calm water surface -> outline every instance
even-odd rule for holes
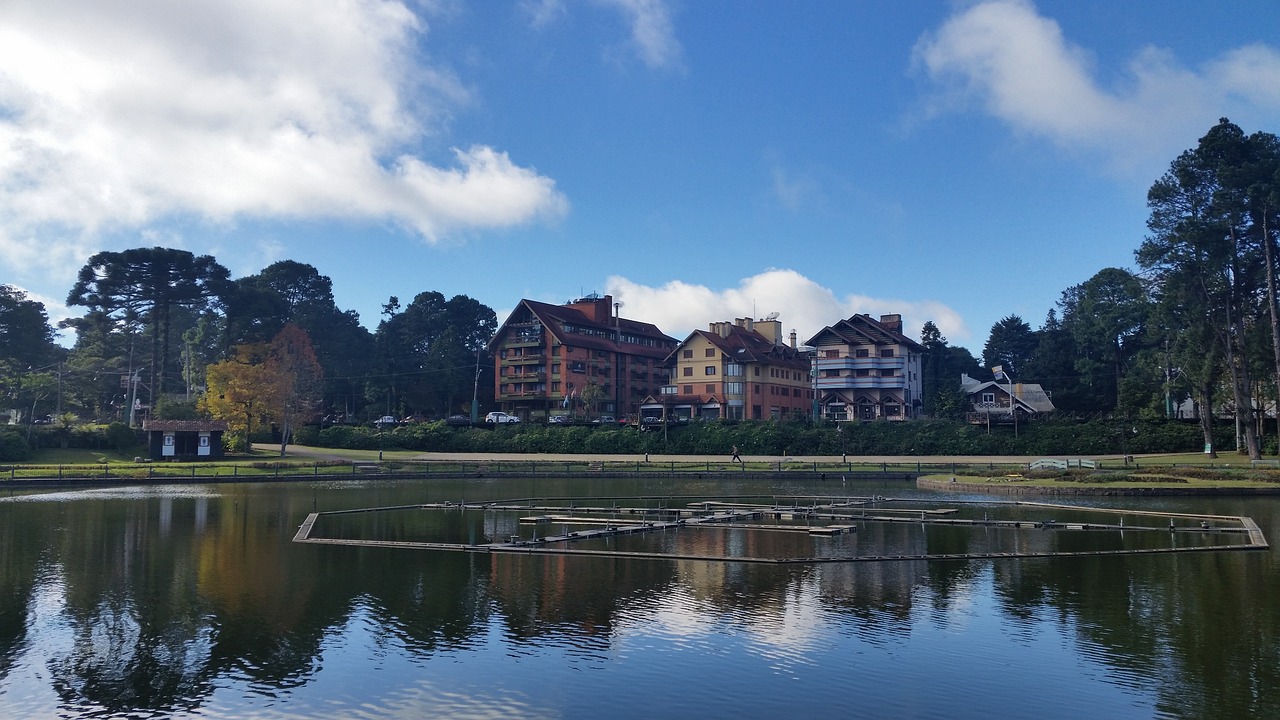
[[[0,718],[115,717],[158,718],[632,718],[673,717],[1080,718],[1280,718],[1280,571],[1274,551],[931,563],[921,561],[784,567],[740,563],[476,554],[294,544],[291,538],[308,512],[455,500],[590,496],[837,493],[920,496],[911,486],[756,481],[729,485],[672,480],[542,479],[177,486],[0,495]],[[855,536],[816,540],[801,534],[766,540],[745,531],[687,531],[626,539],[629,549],[750,554],[844,551],[890,547],[905,551],[959,552],[1010,543],[1072,543],[1068,536],[1050,533],[999,534],[892,525],[862,528]],[[321,522],[335,535],[451,534],[469,542],[511,532],[510,518],[475,511],[408,520],[395,514]],[[1273,544],[1280,541],[1280,499],[1173,499],[1123,500],[1131,507],[1253,516]]]

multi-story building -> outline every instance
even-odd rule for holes
[[[833,420],[900,420],[918,417],[921,405],[922,387],[921,373],[923,346],[902,334],[902,320],[899,314],[881,315],[879,322],[864,314],[858,314],[823,329],[805,344],[814,348],[813,379],[821,417]]]
[[[636,415],[641,402],[669,381],[664,361],[676,344],[675,339],[662,333],[655,325],[619,317],[612,297],[593,295],[558,306],[525,299],[518,304],[488,345],[495,358],[495,397],[501,410],[528,420],[540,420],[556,414],[584,413],[621,416]]]
[[[666,359],[673,376],[657,397],[651,398],[641,407],[646,417],[663,417],[717,419],[781,419],[810,414],[813,400],[808,353],[795,347],[795,333],[791,332],[790,345],[783,342],[781,322],[772,316],[764,320],[737,319],[732,322],[712,322],[707,330],[693,331]]]

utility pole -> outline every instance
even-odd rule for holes
[[[473,386],[473,397],[471,407],[471,421],[473,425],[478,421],[478,384],[480,376],[480,360],[481,350],[477,347],[476,354],[475,372]]]

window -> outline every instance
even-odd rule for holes
[[[741,395],[744,391],[744,384],[740,382],[729,382],[724,384],[724,392],[728,395]]]
[[[890,358],[895,356],[894,349],[890,348],[885,348],[880,350],[880,357]]]
[[[759,384],[753,384],[753,392],[757,394],[761,392]]]
[[[552,345],[552,357],[556,357],[560,356],[561,352],[561,345]]]
[[[726,363],[724,373],[727,376],[737,377],[744,375],[744,365],[737,363]]]
[[[706,384],[705,387],[705,393],[709,395],[715,392],[715,384]]]
[[[716,352],[715,348],[707,348],[704,352],[705,357],[712,358],[716,357]]]
[[[856,357],[861,358],[865,358],[869,357],[869,348],[857,348],[855,353]]]
[[[856,370],[856,377],[869,377],[870,374],[870,370],[866,368],[861,368]]]
[[[825,358],[835,359],[839,358],[839,350],[825,350]]]
[[[993,405],[995,402],[995,392],[983,392],[981,398],[981,403],[984,405]]]
[[[689,359],[693,357],[693,349],[686,349],[682,351],[682,358]]]
[[[759,368],[758,366],[753,368],[754,372],[754,376],[760,376],[760,366]]]
[[[561,383],[557,382],[551,382],[551,388],[552,392],[559,392]]]
[[[802,397],[802,393],[800,389],[799,388],[795,388],[792,392],[793,397]]]
[[[717,374],[716,370],[716,366],[712,365],[704,366],[704,375],[709,376],[714,376]]]
[[[879,375],[882,377],[892,377],[896,375],[896,369],[890,368],[883,368],[879,370]]]
[[[692,376],[693,372],[693,368],[691,366],[687,366],[682,369],[682,375],[687,377]]]
[[[689,395],[693,395],[693,385],[683,385],[682,390],[683,394]]]
[[[900,406],[896,405],[885,405],[885,416],[895,417],[900,415]]]

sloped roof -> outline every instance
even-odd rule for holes
[[[924,346],[901,333],[890,328],[866,314],[856,314],[851,317],[823,329],[804,343],[810,346],[817,346],[830,343],[831,340],[850,345],[859,345],[872,344],[879,345],[896,344],[905,345],[917,351],[925,351]]]
[[[1019,404],[1031,412],[1052,412],[1056,409],[1047,393],[1043,389],[1041,385],[1036,383],[1023,383],[1013,382],[1013,393]],[[995,381],[981,381],[973,379],[966,374],[961,374],[961,390],[968,396],[987,391],[998,392],[1007,396],[1009,392],[1009,383],[1002,383]]]
[[[618,351],[660,359],[665,357],[676,340],[662,332],[656,325],[620,317],[610,318],[610,322],[602,323],[576,307],[565,305],[555,305],[527,299],[522,299],[490,342],[490,349],[494,348],[505,335],[510,324],[536,318],[562,344],[601,350]],[[648,338],[656,341],[654,346],[618,341],[619,336]],[[565,331],[566,326],[581,328],[598,334]]]
[[[187,432],[210,431],[226,431],[228,427],[228,422],[220,420],[150,420],[143,423],[143,431],[178,431]]]
[[[670,362],[680,350],[696,337],[702,337],[719,350],[727,357],[737,362],[766,364],[782,366],[808,371],[809,367],[809,360],[806,352],[786,345],[773,342],[755,330],[750,330],[739,325],[730,325],[727,337],[708,330],[695,330],[669,354],[666,361]]]

